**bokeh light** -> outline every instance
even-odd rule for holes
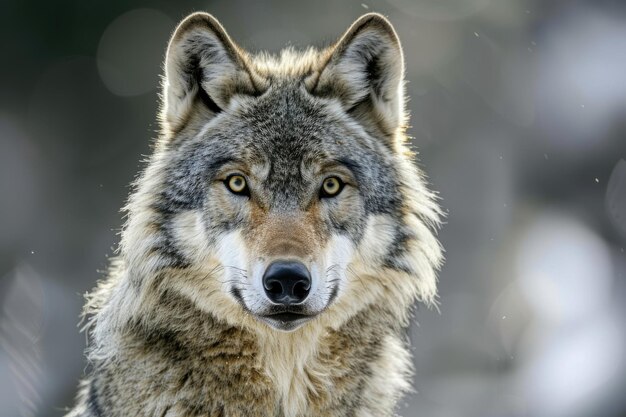
[[[97,52],[98,71],[108,89],[114,94],[122,96],[131,96],[143,94],[152,91],[157,88],[162,61],[169,36],[172,32],[175,22],[165,14],[155,9],[139,9],[126,12],[111,22],[102,35]]]

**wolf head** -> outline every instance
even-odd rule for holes
[[[146,295],[165,290],[180,293],[219,319],[263,331],[292,331],[313,321],[336,327],[360,310],[377,302],[403,320],[409,305],[417,299],[432,301],[436,295],[435,274],[442,252],[430,229],[438,223],[439,211],[406,147],[402,48],[391,23],[378,14],[367,14],[356,21],[337,43],[323,50],[284,51],[278,56],[248,53],[236,45],[213,16],[199,12],[183,20],[171,38],[166,55],[161,118],[162,134],[128,204],[129,219],[122,237],[121,257],[128,271],[127,278],[134,293]]]

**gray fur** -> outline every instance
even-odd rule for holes
[[[409,388],[410,360],[403,334],[412,304],[418,299],[432,304],[436,295],[435,272],[441,262],[441,250],[431,230],[439,222],[439,210],[405,147],[402,51],[393,27],[381,15],[369,14],[359,19],[334,46],[323,50],[285,51],[279,56],[251,55],[237,47],[213,17],[199,12],[181,22],[169,45],[165,68],[162,132],[154,152],[129,201],[120,252],[109,274],[88,299],[91,369],[82,384],[72,417],[147,416],[284,417],[391,416],[398,397]],[[274,308],[258,289],[258,275],[271,259],[296,258],[311,267],[315,287],[302,309],[312,320],[279,330],[257,318]],[[223,176],[232,171],[247,176],[249,196],[232,195],[224,186]],[[330,174],[346,178],[346,187],[336,198],[321,198],[320,182]]]

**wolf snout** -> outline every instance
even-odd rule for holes
[[[263,276],[263,285],[266,294],[270,301],[279,304],[286,305],[298,304],[304,302],[308,296],[311,288],[311,277],[309,271],[305,265],[297,261],[283,261],[279,260],[271,263],[266,270]]]

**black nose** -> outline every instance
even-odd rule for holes
[[[263,277],[263,285],[268,298],[273,302],[286,305],[301,303],[306,299],[309,293],[311,284],[311,280],[309,272],[305,265],[299,262],[293,261],[275,261],[267,268]]]

